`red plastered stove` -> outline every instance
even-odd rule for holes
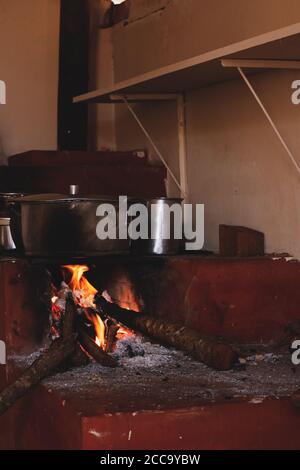
[[[245,367],[226,372],[217,372],[183,355],[139,338],[135,341],[125,340],[116,352],[119,365],[116,369],[109,370],[93,364],[53,375],[44,381],[18,402],[1,417],[0,445],[2,449],[277,449],[294,449],[300,446],[300,415],[289,399],[299,383],[299,371],[291,367],[288,356],[272,355],[260,360],[250,359]],[[241,260],[187,256],[165,258],[104,258],[96,263],[91,260],[88,280],[107,292],[116,300],[124,301],[124,292],[137,291],[146,311],[165,319],[181,323],[209,336],[219,336],[239,344],[278,344],[285,338],[287,325],[299,319],[300,292],[297,288],[300,282],[300,266],[299,262],[267,258]],[[59,277],[62,261],[56,263],[36,262],[20,259],[2,258],[0,262],[0,339],[5,340],[7,347],[8,365],[0,368],[1,389],[18,376],[39,351],[49,332],[49,310],[47,304],[49,280]]]

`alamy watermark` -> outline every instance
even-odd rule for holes
[[[6,104],[6,85],[4,81],[0,80],[0,106],[2,103],[2,105]]]
[[[193,205],[185,203],[177,202],[170,203],[170,200],[164,199],[159,199],[150,205],[141,202],[129,203],[127,196],[120,196],[118,209],[114,204],[106,203],[100,204],[97,209],[96,214],[100,219],[96,227],[96,232],[98,239],[123,240],[129,239],[134,240],[155,240],[159,239],[166,240],[183,240],[185,243],[185,250],[190,251],[201,250],[204,245],[204,204],[198,204]]]
[[[293,365],[300,365],[300,340],[295,340],[292,344],[291,348],[294,350],[295,350],[292,355],[292,361]]]
[[[4,341],[0,341],[0,365],[5,365],[6,363],[6,345]]]
[[[300,80],[296,80],[292,82],[292,86],[291,86],[294,91],[291,96],[291,100],[294,105],[299,105],[300,103]]]

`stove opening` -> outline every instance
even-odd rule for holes
[[[96,346],[105,352],[110,353],[114,351],[119,340],[134,336],[133,332],[110,317],[103,307],[99,308],[96,298],[100,296],[106,301],[111,304],[115,304],[124,309],[131,312],[134,315],[139,313],[141,308],[141,303],[137,298],[132,284],[127,273],[123,271],[119,272],[117,279],[110,289],[102,289],[100,285],[97,289],[94,284],[98,285],[97,278],[97,267],[91,268],[86,265],[63,265],[61,268],[61,274],[62,280],[56,285],[52,283],[51,310],[51,334],[52,340],[60,337],[63,317],[65,313],[67,300],[68,296],[71,296],[76,307],[76,322],[78,328],[92,338]],[[88,273],[92,274],[94,270],[93,283],[87,279]]]

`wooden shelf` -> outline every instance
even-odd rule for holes
[[[300,60],[300,22],[284,28],[247,39],[237,43],[196,56],[118,83],[111,87],[85,93],[74,98],[74,103],[112,103],[117,101],[111,99],[111,95],[142,94],[174,94],[237,78],[239,73],[233,68],[224,68],[221,63],[221,58],[234,59],[246,59],[287,60]]]

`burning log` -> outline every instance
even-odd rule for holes
[[[159,342],[183,351],[187,353],[209,366],[217,370],[230,370],[238,359],[238,355],[232,346],[218,341],[202,337],[198,332],[194,331],[187,327],[172,323],[164,320],[140,313],[120,308],[118,305],[107,302],[102,296],[97,295],[95,298],[97,308],[109,317],[129,328],[142,333]]]
[[[89,357],[84,351],[80,344],[77,342],[74,353],[63,362],[59,368],[59,372],[64,372],[74,368],[77,368],[85,366],[89,364],[90,363],[90,359]]]
[[[69,358],[73,355],[76,349],[77,341],[77,336],[74,332],[75,326],[75,316],[76,310],[72,298],[68,296],[66,304],[66,308],[62,326],[63,333],[62,337],[52,342],[52,343],[48,350],[37,359],[16,381],[0,393],[0,415],[6,411],[11,406],[20,398],[28,392],[42,380],[47,377]]]
[[[71,293],[67,293],[66,300],[65,312],[63,318],[62,330],[61,335],[62,338],[67,338],[74,334],[76,329],[76,324],[77,310]],[[69,370],[74,367],[80,367],[86,365],[90,362],[89,358],[84,352],[81,347],[77,341],[75,348],[74,353],[64,361],[59,369],[61,371]]]
[[[59,339],[54,341],[46,352],[37,359],[15,382],[0,393],[0,415],[2,414],[20,398],[28,392],[42,380],[47,377],[66,359],[73,354],[76,346],[76,335],[73,335],[65,339]]]
[[[19,399],[33,388],[42,380],[58,370],[65,370],[71,367],[76,367],[86,365],[89,361],[89,356],[93,357],[96,361],[104,366],[113,367],[117,367],[117,362],[97,345],[85,330],[79,318],[78,312],[71,293],[68,293],[65,298],[65,309],[56,325],[59,326],[59,338],[54,340],[48,349],[26,370],[21,375],[17,380],[0,393],[0,415],[2,414]]]
[[[73,296],[70,292],[67,296],[66,301],[66,306],[63,321],[62,332],[62,336],[63,338],[67,338],[71,336],[74,332],[76,327],[76,322],[77,310],[73,300]]]
[[[109,353],[113,352],[114,345],[117,339],[117,334],[119,329],[119,325],[112,321],[108,319],[105,321],[106,333],[105,352]]]
[[[60,310],[59,315],[64,317],[63,323],[59,328],[61,337],[65,337],[69,335],[71,331],[78,330],[78,343],[75,354],[62,366],[62,370],[71,367],[75,367],[88,364],[90,357],[102,365],[108,367],[116,367],[117,363],[112,357],[107,354],[112,348],[106,349],[106,344],[110,346],[113,341],[113,337],[104,343],[104,338],[99,338],[101,335],[100,326],[100,322],[105,326],[102,320],[96,321],[96,313],[92,307],[94,296],[97,291],[85,278],[83,274],[88,268],[85,266],[72,266],[71,272],[74,279],[72,286],[74,291],[67,291],[63,283],[62,288],[58,293],[55,302],[55,307]],[[90,331],[85,326],[82,315],[94,325],[99,326],[99,331],[96,331],[99,341],[98,345],[90,335]],[[110,335],[110,330],[106,328],[107,335]],[[58,320],[56,327],[60,324]]]
[[[97,345],[85,330],[84,326],[79,322],[77,322],[79,341],[82,346],[87,353],[97,362],[102,365],[106,367],[112,367],[112,368],[117,366],[116,360],[99,347]]]
[[[79,341],[84,350],[99,363],[104,366],[111,367],[116,367],[116,361],[106,353],[112,351],[116,335],[118,329],[111,321],[104,322],[94,309],[94,297],[98,291],[89,282],[83,274],[89,270],[88,266],[82,265],[65,265],[66,274],[72,275],[71,279],[69,282],[69,287],[72,291],[74,300],[79,309],[76,315],[76,321],[79,334]],[[93,325],[95,334],[95,340],[90,336],[90,332],[86,327],[80,316],[84,317]],[[75,310],[77,310],[75,305]]]

